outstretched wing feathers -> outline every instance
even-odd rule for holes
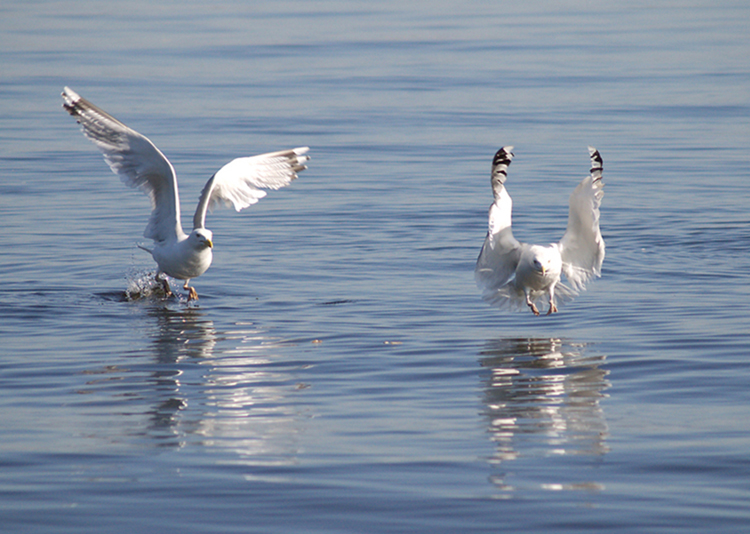
[[[522,252],[522,244],[514,238],[510,225],[500,228],[493,228],[493,212],[502,209],[494,203],[490,209],[490,229],[487,234],[475,267],[475,279],[478,286],[486,293],[493,292],[508,283],[513,277]],[[510,210],[510,201],[506,206]]]
[[[66,86],[62,94],[64,101],[63,107],[82,124],[83,133],[103,152],[106,161],[114,173],[119,175],[126,185],[140,188],[150,196],[153,209],[144,236],[159,242],[172,240],[184,234],[180,222],[180,211],[178,190],[175,172],[170,162],[149,139],[128,127]],[[218,205],[232,206],[239,211],[255,203],[266,195],[265,189],[278,189],[287,185],[297,177],[297,173],[306,169],[308,146],[293,149],[234,159],[216,172],[203,189],[194,217],[194,228],[204,228],[206,212]]]
[[[519,263],[523,264],[525,256],[532,246],[516,240],[511,230],[512,201],[505,188],[508,167],[513,157],[512,147],[502,147],[493,158],[492,185],[495,201],[489,210],[489,229],[476,264],[475,279],[482,292],[483,299],[489,303],[501,307],[520,308],[526,304],[526,292],[531,302],[551,294],[547,288],[519,287],[516,279]],[[563,270],[570,285],[557,281],[554,287],[554,297],[558,303],[572,299],[592,277],[600,275],[605,252],[604,242],[599,227],[599,209],[603,195],[602,171],[603,165],[601,156],[595,148],[589,147],[591,162],[591,174],[580,182],[570,197],[568,226],[562,240],[552,247],[555,254],[559,251]]]
[[[500,149],[494,156],[491,175],[491,181],[495,200],[489,211],[489,226],[486,238],[476,264],[475,273],[476,284],[483,290],[486,298],[508,283],[513,277],[522,252],[522,244],[516,240],[513,235],[511,226],[512,212],[512,200],[504,186],[507,175],[507,169],[511,162],[513,155],[511,146],[507,146]]]
[[[266,195],[265,189],[278,189],[287,185],[297,178],[297,173],[307,168],[304,164],[310,158],[304,154],[309,150],[307,146],[259,155],[234,159],[221,168],[209,181],[203,189],[194,217],[194,228],[204,228],[206,213],[218,206],[234,207],[237,212],[257,202]]]
[[[605,254],[605,245],[600,230],[599,222],[600,214],[599,210],[603,194],[603,184],[602,180],[603,162],[599,153],[594,147],[589,147],[590,156],[592,165],[590,175],[583,179],[572,193],[570,199],[569,216],[567,229],[560,243],[564,272],[573,289],[580,290],[592,277],[601,275],[601,268]]]
[[[128,127],[66,86],[62,94],[64,101],[63,107],[81,124],[84,135],[92,141],[102,152],[106,161],[114,173],[118,175],[127,186],[140,188],[150,197],[153,210],[143,236],[159,241],[168,240],[181,233],[178,190],[174,170],[169,161],[149,139]]]

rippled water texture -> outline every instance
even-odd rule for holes
[[[402,2],[7,2],[0,8],[2,217],[0,359],[0,521],[4,532],[535,532],[740,532],[750,521],[749,231],[747,201],[750,73],[749,8],[741,2],[560,3]],[[224,209],[208,216],[215,243],[214,264],[193,283],[201,297],[197,304],[153,294],[151,259],[137,247],[149,214],[148,198],[123,186],[61,107],[60,91],[66,84],[150,138],[177,168],[186,227],[205,180],[233,157],[309,144],[312,161],[299,180],[239,214]],[[568,196],[589,168],[587,145],[597,146],[604,159],[605,194],[600,221],[607,248],[602,277],[551,318],[495,310],[481,301],[472,273],[487,228],[492,154],[502,145],[515,145],[507,186],[514,201],[514,233],[519,240],[543,243],[559,240],[566,225]]]

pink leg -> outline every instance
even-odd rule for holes
[[[188,285],[189,281],[190,280],[186,280],[183,289],[187,290],[189,293],[188,301],[197,300],[198,300],[198,295],[196,291],[193,287]]]
[[[547,313],[547,315],[549,315],[553,313],[556,313],[558,310],[555,304],[554,291],[555,287],[553,284],[549,291],[550,296],[549,299],[549,309]]]
[[[539,316],[540,313],[534,303],[531,301],[528,293],[526,293],[526,303],[530,308],[534,315]]]

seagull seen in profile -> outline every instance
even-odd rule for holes
[[[232,160],[217,171],[208,181],[202,191],[193,219],[193,230],[187,235],[181,226],[180,205],[176,175],[172,164],[148,138],[128,127],[66,86],[62,93],[64,108],[81,124],[84,135],[100,149],[113,172],[128,186],[142,189],[150,198],[153,209],[143,236],[154,241],[153,249],[138,245],[150,253],[158,266],[156,277],[162,284],[167,296],[171,295],[169,284],[164,275],[184,281],[183,288],[189,292],[188,300],[198,299],[197,291],[189,284],[190,280],[203,274],[212,263],[213,234],[205,225],[207,211],[221,205],[232,206],[239,211],[257,202],[266,195],[265,189],[278,189],[287,185],[306,167],[308,147],[302,147]]]

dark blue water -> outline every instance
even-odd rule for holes
[[[0,280],[0,520],[4,532],[624,532],[738,532],[750,522],[750,229],[747,202],[750,126],[750,9],[741,2],[559,3],[340,2],[9,2],[0,9],[0,169]],[[219,210],[208,218],[216,244],[213,266],[193,283],[201,296],[198,302],[123,299],[125,291],[146,279],[154,265],[138,247],[150,209],[146,197],[125,188],[59,105],[66,84],[153,140],[177,168],[186,226],[206,178],[233,157],[309,144],[313,160],[298,181],[239,214]],[[606,184],[601,227],[608,248],[601,279],[552,318],[497,311],[481,302],[472,271],[486,231],[491,157],[499,146],[511,144],[516,155],[506,184],[514,200],[514,233],[524,242],[558,241],[566,225],[568,195],[588,170],[587,144],[602,151]]]

